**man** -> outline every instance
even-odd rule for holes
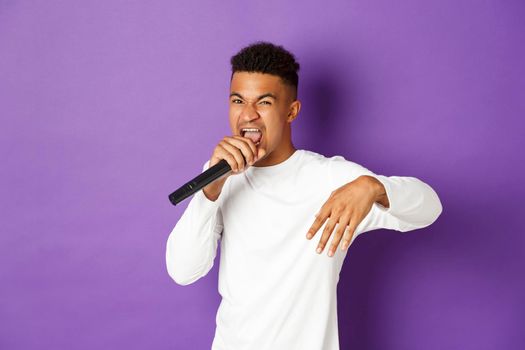
[[[219,239],[221,243],[221,251],[218,288],[222,298],[216,317],[216,329],[212,349],[221,350],[267,349],[276,350],[339,350],[336,290],[340,272],[348,247],[359,234],[375,229],[386,228],[403,232],[428,226],[436,220],[443,209],[438,196],[430,186],[416,178],[377,175],[362,166],[338,156],[327,158],[317,153],[294,148],[291,138],[291,123],[298,115],[301,105],[297,95],[299,65],[293,55],[280,46],[259,41],[243,49],[231,58],[232,70],[229,101],[229,118],[232,135],[223,138],[215,148],[210,159],[203,166],[204,170],[225,158],[233,170],[195,194],[167,240],[166,261],[169,275],[180,285],[190,284],[207,274],[213,265]],[[322,254],[326,247],[329,254]]]

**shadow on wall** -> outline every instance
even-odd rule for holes
[[[338,287],[338,312],[340,343],[341,349],[385,349],[402,347],[434,349],[450,348],[459,349],[483,348],[484,344],[493,344],[495,348],[509,348],[509,344],[524,337],[518,326],[525,323],[525,312],[522,297],[525,292],[520,278],[520,244],[509,247],[509,242],[525,242],[520,218],[509,218],[508,198],[503,198],[505,192],[489,193],[488,189],[474,183],[454,189],[446,178],[432,183],[443,205],[443,214],[429,227],[405,233],[387,230],[380,230],[368,232],[359,237],[348,251]],[[367,149],[359,145],[369,141],[361,139],[359,130],[367,126],[364,118],[370,101],[371,91],[361,91],[366,88],[358,73],[360,68],[347,59],[321,50],[322,56],[317,53],[304,54],[308,59],[302,63],[299,97],[303,104],[301,112],[293,127],[293,137],[297,148],[307,149],[329,156],[338,154],[352,160],[359,157],[354,150]],[[502,226],[501,217],[507,221]]]
[[[302,148],[317,152],[328,157],[337,154],[347,156],[355,141],[353,130],[358,130],[359,116],[357,107],[358,97],[355,87],[357,83],[347,60],[339,52],[337,55],[328,53],[324,50],[319,50],[324,54],[320,57],[319,52],[303,54],[306,59],[301,62],[299,89],[299,99],[302,103],[302,108],[299,116],[292,128],[293,132],[293,138],[297,148]]]
[[[497,209],[492,205],[493,198],[488,198],[483,202],[473,195],[454,199],[454,194],[438,190],[444,209],[440,217],[429,227],[403,233],[389,230],[379,230],[367,232],[354,241],[347,254],[338,288],[338,308],[340,341],[341,349],[384,349],[393,348],[400,344],[418,349],[424,343],[429,350],[446,348],[463,349],[483,348],[484,344],[492,344],[496,348],[509,348],[509,343],[523,337],[520,327],[525,320],[522,296],[525,291],[515,273],[523,269],[519,264],[520,245],[509,250],[508,241],[523,241],[517,220],[503,228],[494,217],[505,217],[507,210],[504,206]],[[476,344],[472,343],[472,334],[476,334]]]

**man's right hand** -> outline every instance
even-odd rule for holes
[[[254,164],[266,154],[265,150],[257,147],[251,139],[239,136],[225,136],[215,148],[210,160],[209,167],[213,166],[223,159],[227,161],[232,170],[222,177],[204,187],[203,191],[206,197],[211,201],[215,201],[221,193],[223,185],[228,177],[233,174],[238,174],[244,171],[250,166]]]

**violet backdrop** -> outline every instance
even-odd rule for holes
[[[216,286],[220,251],[209,274],[190,286],[179,286],[170,279],[165,268],[165,240],[189,201],[174,208],[166,195],[198,173],[219,140],[229,133],[227,106],[230,71],[229,58],[242,47],[257,40],[269,40],[290,49],[301,63],[299,97],[304,106],[293,126],[294,145],[330,156],[341,155],[379,174],[418,177],[436,189],[445,210],[431,227],[404,233],[379,229],[362,235],[349,248],[338,289],[340,349],[525,349],[525,262],[523,160],[524,140],[525,92],[525,2],[516,0],[350,1],[235,2],[231,1],[0,1],[1,225],[0,238],[0,349],[209,349],[215,329],[215,315],[220,299]]]

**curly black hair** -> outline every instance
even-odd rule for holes
[[[288,51],[281,46],[276,45],[269,42],[259,41],[241,49],[236,55],[232,56],[230,61],[232,68],[232,77],[235,72],[255,72],[271,74],[278,76],[282,79],[284,83],[295,87],[295,93],[297,93],[298,81],[298,73],[300,66],[293,54]]]

